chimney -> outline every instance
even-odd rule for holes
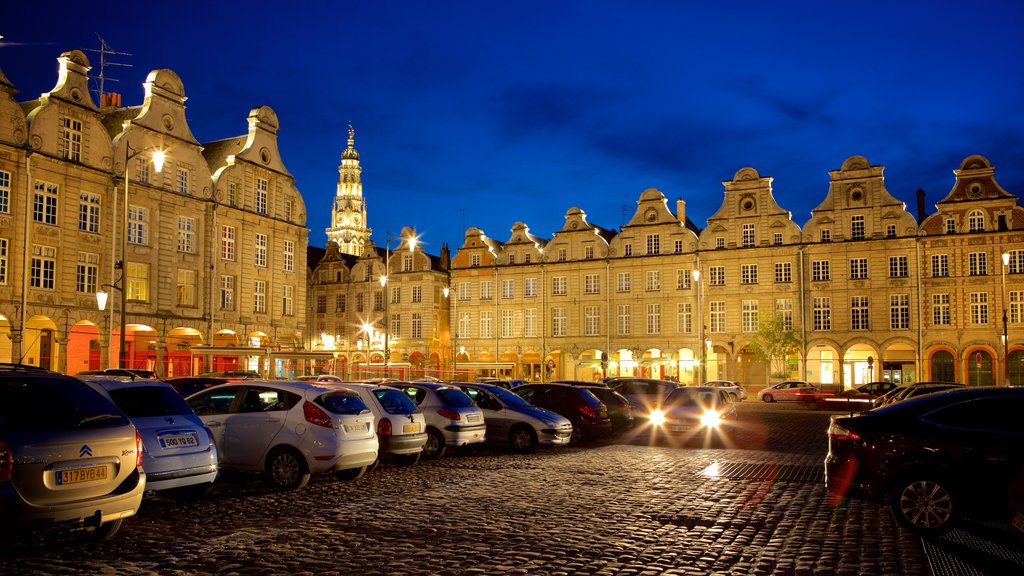
[[[685,224],[686,221],[685,208],[686,203],[681,197],[676,200],[677,217],[678,221]]]
[[[121,107],[121,95],[118,93],[102,93],[101,97],[100,108],[116,107]]]
[[[917,210],[917,219],[919,224],[924,220],[927,215],[925,205],[925,191],[920,188],[916,190]]]

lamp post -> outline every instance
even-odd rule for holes
[[[390,245],[393,240],[398,240],[398,244],[397,248],[400,248],[403,240],[405,240],[410,252],[415,252],[415,248],[418,242],[418,238],[414,235],[410,235],[406,240],[402,236],[394,237],[388,232],[386,236],[385,247],[385,269],[384,273],[379,280],[382,288],[384,301],[384,369],[385,377],[387,376],[390,362],[390,328],[389,305],[390,297],[387,290],[388,276],[390,273]]]
[[[100,287],[108,287],[118,290],[120,294],[119,322],[120,326],[119,343],[119,368],[126,368],[128,364],[126,350],[126,319],[127,287],[123,285],[127,266],[127,253],[129,222],[129,161],[139,154],[152,150],[152,160],[155,171],[161,174],[165,158],[165,152],[159,148],[154,146],[148,147],[138,150],[133,149],[127,139],[127,132],[130,127],[130,123],[125,126],[125,137],[124,185],[121,220],[121,259],[114,264],[114,269],[119,269],[121,273],[120,277],[111,284],[105,284]],[[101,290],[96,293],[98,307],[102,312],[105,308],[108,294]],[[122,281],[122,285],[117,284]]]
[[[1009,265],[1010,260],[1010,256],[1009,252],[1004,252],[1001,256],[1003,265],[1001,270],[1002,274],[1002,301],[1003,307],[1002,311],[1003,329],[1002,339],[1003,347],[1003,368],[1004,384],[1009,386],[1008,366],[1009,368],[1008,357],[1008,295],[1006,289],[1006,270]]]
[[[700,337],[698,346],[700,349],[700,360],[698,384],[702,384],[706,382],[706,367],[705,328],[704,330],[703,315],[701,305],[700,274],[700,269],[693,269],[692,274],[693,281],[696,285],[696,294],[698,321],[700,328]]]
[[[444,297],[449,299],[449,307],[450,311],[449,318],[449,331],[451,343],[452,364],[452,380],[456,379],[457,361],[457,341],[458,337],[457,330],[458,323],[457,310],[457,293],[454,289],[447,285],[443,290]]]

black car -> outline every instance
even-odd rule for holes
[[[571,443],[599,440],[610,436],[612,432],[612,423],[606,406],[590,391],[573,385],[561,383],[547,383],[545,384],[530,384],[517,387],[511,390],[533,405],[550,410],[567,418],[573,425]]]
[[[649,378],[629,377],[617,377],[606,379],[606,385],[631,401],[635,413],[639,411],[645,413],[657,408],[665,398],[682,385],[674,382]]]
[[[849,496],[886,501],[898,523],[920,533],[941,533],[951,528],[964,515],[1006,513],[1008,488],[1024,458],[1024,388],[989,387],[965,388],[921,396],[855,415],[832,417],[828,431],[829,451],[825,461],[825,483],[832,499],[838,502]]]
[[[596,396],[606,407],[611,420],[614,433],[621,433],[632,429],[635,421],[632,404],[629,399],[615,391],[601,385],[589,384],[580,385],[581,387],[588,390]]]

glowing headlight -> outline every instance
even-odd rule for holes
[[[710,428],[717,428],[721,422],[721,418],[719,413],[712,410],[710,410],[703,413],[700,418],[700,421],[703,426]]]
[[[657,426],[662,425],[665,421],[665,416],[664,411],[657,409],[651,411],[649,418],[651,424]]]

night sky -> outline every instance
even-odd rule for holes
[[[19,90],[18,101],[34,99],[55,86],[59,53],[73,49],[99,49],[99,35],[115,50],[132,54],[112,59],[130,65],[107,68],[107,91],[122,92],[124,105],[140,105],[149,70],[169,67],[184,80],[189,124],[200,143],[244,134],[250,108],[271,105],[281,121],[278,145],[306,203],[311,245],[323,246],[349,121],[355,127],[372,238],[381,246],[386,233],[414,225],[433,254],[446,242],[455,250],[471,225],[504,242],[515,222],[524,221],[535,235],[551,238],[572,206],[581,208],[593,224],[616,230],[632,215],[641,191],[651,187],[687,202],[687,215],[702,228],[723,200],[723,183],[746,165],[774,179],[774,197],[801,227],[828,190],[828,172],[856,153],[885,168],[887,189],[916,214],[914,190],[926,190],[929,213],[954,184],[952,171],[971,153],[986,156],[996,167],[996,179],[1010,192],[1024,197],[1024,3],[1015,0],[839,2],[455,1],[224,2],[211,1],[141,4],[59,2],[6,5],[0,25],[0,69]],[[98,74],[99,53],[86,51]]]

